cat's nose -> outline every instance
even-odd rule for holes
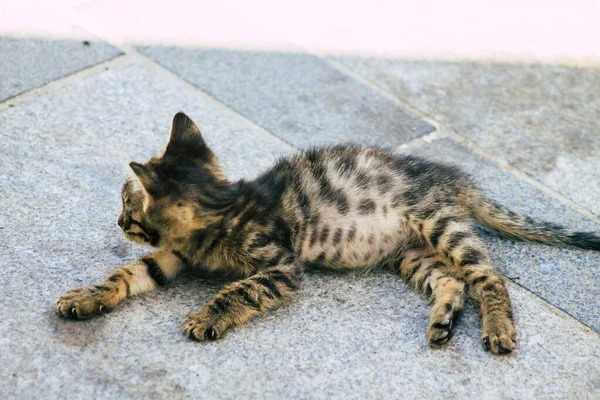
[[[123,228],[124,223],[122,215],[120,216],[119,217],[117,223],[120,228]]]

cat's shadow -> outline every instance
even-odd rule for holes
[[[102,332],[106,322],[105,316],[102,316],[83,321],[67,319],[59,316],[53,308],[43,312],[42,322],[49,331],[54,339],[59,342],[70,347],[75,347],[79,348],[93,346],[102,340]]]

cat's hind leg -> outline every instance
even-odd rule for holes
[[[433,347],[445,344],[451,338],[454,325],[463,308],[465,293],[465,286],[464,282],[454,277],[452,273],[453,268],[446,265],[442,258],[434,256],[425,249],[412,249],[405,252],[396,265],[403,279],[418,291],[429,297],[432,307],[427,334],[427,341]]]
[[[491,264],[483,243],[473,230],[471,221],[464,217],[456,209],[448,208],[440,211],[427,220],[422,225],[421,232],[433,251],[456,269],[458,276],[462,277],[469,287],[472,295],[480,304],[483,325],[482,342],[485,348],[490,350],[495,354],[502,354],[511,352],[516,344],[517,336],[513,321],[511,301],[504,281],[501,275]]]

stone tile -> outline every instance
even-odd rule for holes
[[[377,58],[341,57],[337,59],[358,73],[376,83],[400,99],[420,109],[442,123],[447,124],[482,148],[532,176],[600,216],[600,105],[597,95],[600,91],[600,69],[537,64],[515,65],[490,63],[419,61]]]
[[[512,277],[516,276],[515,282],[557,306],[600,333],[600,252],[547,246],[546,245],[517,242],[501,239],[487,235],[485,238],[490,250],[492,261],[506,275]],[[416,154],[440,161],[457,164],[474,176],[475,180],[492,198],[516,212],[541,220],[558,223],[573,229],[600,232],[600,226],[547,195],[498,168],[467,150],[450,139],[442,139],[428,144],[417,150]]]
[[[77,30],[77,39],[66,39],[35,37],[20,37],[0,36],[0,52],[2,59],[0,66],[0,102],[21,93],[43,85],[52,81],[120,55],[120,50],[88,34],[82,34]]]
[[[452,343],[444,349],[432,350],[424,342],[429,308],[424,300],[400,283],[398,277],[390,274],[354,276],[308,275],[304,285],[306,290],[297,303],[231,332],[220,342],[204,344],[188,341],[179,333],[179,326],[186,313],[207,301],[218,291],[218,287],[203,281],[186,280],[149,296],[132,299],[109,315],[90,321],[76,322],[59,319],[48,308],[48,303],[63,290],[82,281],[71,274],[51,280],[53,288],[41,284],[25,295],[4,298],[3,302],[11,311],[1,328],[3,356],[0,365],[8,377],[0,386],[2,397],[56,398],[63,397],[66,389],[72,397],[87,396],[110,398],[137,397],[161,398],[166,397],[189,398],[200,392],[207,398],[259,397],[264,398],[402,398],[413,399],[439,397],[484,399],[505,398],[571,398],[592,399],[598,397],[600,342],[597,335],[557,316],[542,303],[521,290],[511,289],[521,341],[517,353],[508,357],[495,357],[481,350],[479,317],[474,305],[469,305],[458,325]],[[29,258],[32,267],[43,269],[47,262],[37,255]],[[24,275],[13,284],[23,284]]]
[[[125,241],[114,223],[119,209],[119,186],[126,173],[125,164],[133,158],[143,160],[158,150],[165,139],[172,114],[182,108],[200,122],[207,138],[233,177],[250,177],[290,149],[209,98],[134,64],[115,68],[96,77],[10,109],[0,115],[3,161],[0,167],[0,190],[4,195],[0,235],[0,353],[0,397],[54,398],[75,397],[124,398],[204,397],[321,398],[429,398],[433,397],[490,398],[597,398],[600,394],[600,340],[598,335],[552,309],[531,294],[511,285],[521,343],[515,355],[494,358],[479,347],[480,324],[475,307],[470,304],[457,326],[454,341],[444,350],[432,350],[424,344],[429,309],[424,299],[415,294],[391,274],[347,275],[312,273],[307,276],[304,292],[296,303],[229,333],[221,342],[203,344],[187,341],[178,330],[184,315],[205,303],[218,291],[219,284],[187,277],[155,293],[130,300],[110,314],[90,321],[67,321],[54,316],[53,303],[58,295],[73,286],[94,283],[114,267],[140,254],[141,249]]]
[[[434,130],[433,126],[418,118],[314,56],[292,51],[252,51],[221,49],[207,49],[179,46],[154,46],[138,46],[138,50],[261,126],[298,148],[304,148],[315,144],[334,143],[350,140],[373,143],[384,143],[394,146]]]

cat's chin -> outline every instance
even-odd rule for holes
[[[132,234],[124,232],[124,237],[125,235],[126,239],[135,243],[147,246],[153,246],[152,243],[152,239],[147,236],[143,236],[140,234]]]

